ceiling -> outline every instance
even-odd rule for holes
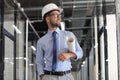
[[[23,7],[25,12],[30,19],[33,20],[40,20],[41,18],[41,10],[44,5],[48,3],[52,3],[51,2],[55,3],[59,6],[63,8],[64,8],[64,17],[67,18],[74,16],[74,14],[73,10],[75,10],[75,12],[79,12],[79,15],[83,13],[85,15],[87,15],[92,14],[88,11],[92,5],[89,3],[92,3],[92,1],[87,2],[89,1],[87,0],[82,0],[84,1],[80,0],[65,0],[65,2],[61,0],[28,0],[30,1],[26,0],[17,0],[21,5],[21,7]]]

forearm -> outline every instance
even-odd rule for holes
[[[77,57],[75,53],[69,52],[67,53],[62,53],[59,55],[59,59],[62,61],[64,61],[71,58],[76,59],[76,57]]]
[[[70,58],[75,59],[77,58],[76,54],[72,52],[70,52],[68,53]]]

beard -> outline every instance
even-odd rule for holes
[[[59,24],[53,23],[55,24],[51,24],[53,28],[58,27],[61,25]]]
[[[60,22],[56,22],[56,23],[51,21],[50,23],[53,28],[58,27],[60,26]]]

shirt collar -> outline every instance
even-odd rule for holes
[[[59,34],[60,33],[60,29],[58,27],[55,31]],[[48,34],[52,34],[53,32],[53,30],[48,30]]]

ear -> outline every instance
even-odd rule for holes
[[[49,23],[49,17],[47,17],[45,18],[47,23]]]

